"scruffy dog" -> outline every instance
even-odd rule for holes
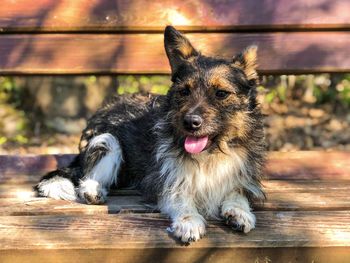
[[[100,204],[105,202],[108,191],[112,184],[136,186],[147,197],[157,203],[159,210],[171,217],[173,234],[186,243],[198,240],[205,234],[206,218],[221,218],[233,229],[247,233],[255,227],[255,217],[250,208],[249,199],[264,199],[264,194],[260,182],[265,153],[265,144],[261,112],[256,99],[256,88],[258,77],[256,70],[256,46],[250,47],[230,60],[202,55],[192,46],[188,39],[171,26],[166,26],[164,36],[165,48],[171,67],[173,84],[166,96],[119,96],[103,106],[88,122],[87,128],[83,132],[79,146],[80,154],[68,167],[56,170],[44,176],[36,188],[39,195],[57,199],[76,200],[81,199],[90,204]]]

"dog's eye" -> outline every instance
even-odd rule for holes
[[[182,96],[189,96],[191,92],[189,88],[190,87],[186,87],[184,88],[180,90],[179,89],[179,94]]]
[[[223,99],[227,98],[230,94],[228,91],[222,90],[217,90],[215,94],[215,96],[219,99]]]

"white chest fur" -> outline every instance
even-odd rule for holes
[[[188,158],[176,158],[177,153],[171,151],[163,152],[163,158],[161,158],[161,173],[165,180],[163,196],[169,201],[174,204],[184,202],[188,203],[192,202],[201,214],[207,217],[217,218],[219,214],[221,205],[223,200],[227,194],[245,184],[244,180],[246,172],[246,168],[244,158],[241,151],[230,150],[228,154],[219,152],[214,154],[210,154],[205,152],[197,155],[194,155],[192,159]]]

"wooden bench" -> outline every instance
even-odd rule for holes
[[[166,232],[169,220],[143,201],[137,192],[128,189],[113,191],[107,205],[95,206],[33,197],[32,187],[46,171],[65,165],[72,159],[73,155],[15,156],[0,156],[0,262],[111,262],[207,262],[211,261],[226,262],[350,262],[350,152],[298,152],[288,153],[272,152],[269,156],[264,184],[267,190],[268,199],[264,205],[255,205],[258,223],[256,229],[247,235],[232,232],[220,222],[210,222],[206,238],[187,247],[182,246]],[[196,0],[191,1],[101,0],[61,1],[51,0],[23,1],[3,0],[0,9],[0,75],[93,74],[169,74],[169,67],[163,48],[162,30],[166,24],[172,24],[187,33],[192,42],[206,53],[230,57],[245,46],[254,43],[259,46],[260,72],[266,74],[333,72],[350,72],[350,12],[350,2],[345,0],[294,1],[286,0],[267,1],[249,0],[234,1]]]

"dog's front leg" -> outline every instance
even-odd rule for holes
[[[171,217],[172,221],[171,230],[175,237],[179,238],[182,242],[187,243],[193,242],[198,240],[205,235],[205,227],[206,223],[204,218],[199,214],[195,205],[191,197],[186,196],[182,195],[183,196],[173,199],[169,197],[163,197],[160,202],[160,208],[162,212],[167,214]]]
[[[255,228],[255,224],[256,220],[255,215],[251,211],[248,199],[237,191],[234,191],[228,195],[223,201],[221,211],[221,215],[224,219],[227,225],[231,226],[234,230],[241,231],[247,233]]]
[[[83,178],[81,179],[78,191],[80,198],[84,200],[88,204],[101,204],[106,202],[108,192],[111,185],[116,182],[118,173],[122,160],[122,156],[121,145],[116,137],[109,133],[103,133],[91,139],[85,154],[84,162],[85,174]]]

